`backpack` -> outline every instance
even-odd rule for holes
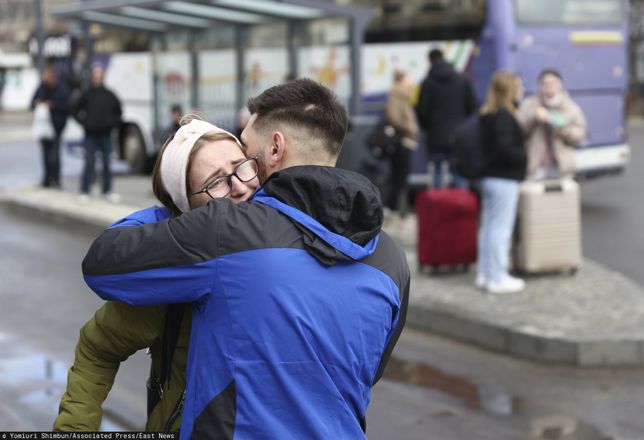
[[[458,174],[467,179],[476,179],[482,177],[486,166],[486,162],[481,141],[480,126],[480,117],[477,112],[469,117],[463,122],[456,127],[449,140],[452,154],[453,164]]]
[[[366,140],[368,149],[372,156],[377,159],[386,159],[391,157],[395,154],[396,150],[401,143],[402,135],[399,130],[395,129],[392,125],[385,121],[383,121],[375,127]]]

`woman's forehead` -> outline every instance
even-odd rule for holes
[[[240,158],[244,158],[245,157],[239,145],[233,139],[225,139],[223,140],[209,141],[199,150],[195,156],[195,160],[199,161],[205,159],[209,161],[215,160],[222,163],[234,161]]]

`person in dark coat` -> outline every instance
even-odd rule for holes
[[[516,219],[520,182],[525,179],[527,170],[527,154],[525,149],[523,133],[516,116],[517,112],[517,104],[523,96],[523,86],[519,77],[512,73],[501,71],[494,74],[488,93],[487,99],[481,110],[481,142],[486,164],[481,182],[482,198],[482,212],[479,236],[477,273],[476,285],[491,293],[500,294],[514,293],[523,290],[525,282],[508,274],[509,256],[512,233]]]
[[[111,146],[111,131],[120,124],[122,111],[120,101],[114,93],[103,85],[104,71],[102,66],[93,66],[90,88],[81,95],[74,108],[74,117],[83,127],[85,131],[85,165],[81,181],[81,196],[83,201],[87,200],[95,175],[95,154],[97,150],[101,152],[103,165],[102,184],[103,195],[110,201],[117,201],[118,197],[112,193],[112,180],[110,162]]]
[[[477,111],[478,105],[473,89],[468,79],[463,75],[457,72],[451,64],[445,60],[442,51],[438,49],[432,49],[429,54],[431,68],[421,87],[417,109],[419,125],[423,129],[430,162],[434,168],[434,187],[441,187],[445,184],[442,168],[445,161],[449,164],[449,171],[452,178],[451,185],[455,187],[467,187],[467,181],[457,175],[452,167],[449,140],[456,127],[471,115]]]
[[[43,175],[42,186],[60,188],[60,140],[70,112],[70,93],[63,83],[59,83],[55,71],[53,67],[46,67],[42,73],[41,82],[34,95],[31,102],[31,107],[33,110],[37,104],[45,103],[49,108],[51,120],[54,130],[54,137],[51,139],[41,139],[42,154],[43,160]]]
[[[161,133],[160,140],[163,145],[166,141],[170,138],[181,128],[180,122],[183,116],[183,111],[181,106],[177,104],[171,106],[170,111],[170,118],[171,116],[170,124],[163,129]]]

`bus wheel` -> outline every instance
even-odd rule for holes
[[[125,129],[123,137],[122,146],[123,158],[127,161],[130,166],[132,174],[141,174],[145,172],[146,164],[146,158],[145,147],[143,139],[139,129],[133,125],[128,125]]]

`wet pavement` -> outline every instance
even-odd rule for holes
[[[0,359],[0,429],[19,431],[46,430],[50,429],[57,414],[60,397],[66,388],[68,364],[56,359],[48,354],[31,350],[25,345],[18,343],[4,334],[0,339],[0,351],[3,355]],[[105,414],[100,430],[113,431],[135,430],[137,426],[108,410]]]
[[[642,439],[644,426],[640,421],[644,405],[639,397],[644,391],[644,370],[628,370],[620,369],[583,371],[539,366],[486,352],[407,328],[403,334],[384,379],[373,390],[372,400],[367,417],[369,438],[373,440],[477,439],[492,440],[526,439],[535,420],[548,416],[564,416],[584,425],[594,424],[619,439]],[[27,429],[46,430],[51,427],[80,328],[102,302],[84,287],[80,274],[80,261],[96,231],[89,229],[70,229],[40,220],[30,220],[20,213],[10,213],[0,206],[0,222],[3,226],[0,242],[0,265],[3,269],[0,297],[3,301],[0,316],[0,429]],[[129,430],[142,427],[145,419],[145,380],[149,365],[147,356],[141,351],[122,366],[114,387],[105,405],[106,424],[103,429]]]

